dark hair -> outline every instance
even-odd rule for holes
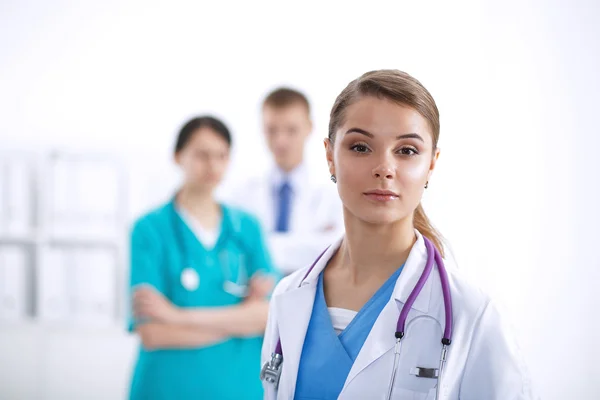
[[[211,116],[201,116],[192,119],[185,124],[180,130],[177,139],[174,151],[177,153],[181,151],[187,144],[190,140],[193,134],[200,128],[210,128],[227,142],[228,146],[231,147],[232,141],[231,135],[229,130],[223,122],[216,118]]]
[[[267,96],[263,102],[263,107],[268,106],[276,108],[283,108],[292,105],[296,104],[300,104],[306,107],[307,112],[310,113],[310,106],[307,97],[302,93],[296,90],[290,88],[282,87],[276,89],[269,94]]]
[[[336,130],[343,124],[345,117],[345,111],[348,107],[364,97],[371,96],[381,99],[385,99],[413,108],[429,123],[432,135],[433,149],[436,150],[440,132],[440,126],[439,111],[431,94],[418,80],[406,73],[398,70],[379,70],[366,73],[349,83],[347,87],[337,97],[330,114],[329,133],[329,141],[335,141]],[[416,229],[432,241],[444,257],[443,240],[441,234],[434,228],[420,203],[414,213],[413,222]]]

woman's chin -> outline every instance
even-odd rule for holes
[[[367,224],[376,225],[386,225],[391,224],[397,222],[404,217],[394,210],[363,210],[355,214],[355,217]]]

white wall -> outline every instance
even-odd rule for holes
[[[168,196],[178,176],[169,162],[175,131],[190,115],[213,111],[226,120],[235,134],[234,160],[225,189],[246,174],[267,167],[258,114],[261,97],[277,84],[290,84],[307,92],[313,104],[316,130],[308,149],[309,161],[324,169],[320,139],[325,136],[330,105],[346,83],[364,71],[379,68],[399,68],[416,75],[434,94],[442,114],[442,158],[425,200],[429,214],[449,240],[460,266],[475,278],[504,305],[514,324],[540,394],[547,400],[599,398],[600,384],[592,375],[600,354],[593,336],[600,328],[596,318],[600,304],[595,284],[600,281],[600,258],[596,254],[600,163],[594,156],[600,143],[595,115],[600,98],[599,7],[591,1],[429,2],[394,1],[298,3],[266,2],[174,2],[160,4],[146,1],[51,2],[31,1],[0,2],[0,148],[54,148],[109,150],[120,153],[131,166],[131,217]],[[33,399],[120,398],[125,392],[136,341],[120,330],[72,330],[26,325],[0,328],[0,399]]]

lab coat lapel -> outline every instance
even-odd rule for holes
[[[401,309],[415,286],[425,266],[427,254],[422,236],[417,232],[417,240],[411,251],[402,271],[396,283],[392,297],[381,312],[353,365],[344,386],[344,390],[359,373],[387,352],[393,349],[396,341],[395,336],[396,326]],[[412,319],[419,315],[427,314],[429,310],[433,277],[438,274],[434,269],[410,311],[408,315],[406,324],[407,328]]]
[[[395,304],[395,300],[389,301],[381,312],[379,317],[373,326],[349,373],[344,386],[344,390],[348,385],[359,373],[392,348],[394,347],[395,341],[394,332],[395,334],[396,324],[399,313],[398,309]]]
[[[275,303],[276,315],[281,316],[277,321],[283,354],[283,368],[278,391],[278,399],[289,399],[293,398],[302,350],[315,299],[318,277],[340,245],[342,238],[341,238],[326,250],[303,281],[298,280],[292,284],[292,289],[279,295]],[[306,272],[302,271],[299,275],[300,280]]]
[[[276,304],[277,308],[275,313],[285,317],[278,320],[279,335],[282,347],[284,360],[283,365],[283,370],[279,386],[279,398],[288,399],[293,398],[299,364],[305,337],[312,311],[316,290],[315,285],[306,285],[280,295]]]

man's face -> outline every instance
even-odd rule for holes
[[[275,161],[279,167],[285,171],[290,171],[299,165],[302,161],[305,143],[312,130],[312,124],[306,107],[302,103],[298,103],[282,107],[276,107],[269,105],[263,106],[263,127],[268,146],[274,157]]]

